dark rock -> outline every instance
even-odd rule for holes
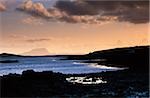
[[[149,89],[148,87],[149,83],[148,76],[149,78],[148,73],[144,73],[132,72],[129,70],[110,72],[105,72],[92,74],[72,75],[66,75],[59,73],[54,73],[50,71],[39,72],[35,72],[32,70],[28,70],[30,71],[24,71],[22,75],[15,74],[11,74],[4,76],[0,76],[1,82],[1,97],[87,97],[85,96],[94,97],[134,97],[148,97],[149,95]],[[101,77],[104,81],[108,82],[104,84],[91,85],[73,84],[66,81],[66,77],[70,77],[71,76],[85,76],[90,78],[91,76],[92,78]],[[137,93],[141,94],[142,95],[137,95]]]
[[[4,61],[0,61],[0,63],[18,63],[20,61],[16,60],[2,60]]]

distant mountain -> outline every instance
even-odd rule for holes
[[[21,57],[21,55],[12,54],[8,53],[2,53],[1,52],[0,57]]]
[[[48,55],[50,54],[48,50],[44,48],[36,48],[38,49],[33,49],[29,51],[23,53],[20,55],[24,55],[27,56],[25,55],[30,56],[35,56]]]

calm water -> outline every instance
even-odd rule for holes
[[[59,60],[62,58],[58,57],[24,57],[15,57],[11,58],[1,58],[1,60],[17,60],[20,62],[16,63],[0,63],[0,75],[5,75],[11,73],[16,73],[20,74],[23,72],[21,71],[32,69],[35,71],[49,71],[60,72],[66,74],[73,74],[90,73],[102,72],[103,71],[121,70],[121,68],[111,67],[102,66],[94,64],[83,63],[79,63],[82,61],[78,60]]]

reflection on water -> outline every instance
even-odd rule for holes
[[[94,76],[94,78],[80,77],[70,77],[65,79],[68,80],[66,81],[73,83],[73,84],[77,83],[84,84],[94,84],[107,83],[107,81],[103,81],[102,78],[95,78]]]
[[[123,68],[111,67],[104,66],[98,65],[95,63],[81,63],[80,64],[81,60],[59,60],[63,58],[59,57],[9,57],[7,58],[1,58],[1,60],[16,60],[19,62],[17,63],[0,63],[0,75],[5,75],[11,73],[16,73],[20,74],[25,70],[32,70],[41,72],[42,71],[51,71],[58,72],[66,74],[74,74],[91,73],[95,73],[105,71],[110,71],[123,70]]]
[[[91,66],[96,68],[107,69],[114,69],[119,70],[128,69],[126,68],[113,67],[103,65],[99,65],[96,63],[88,63],[90,67]]]

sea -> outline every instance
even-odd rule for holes
[[[7,63],[0,63],[0,76],[7,75],[11,73],[21,74],[23,71],[28,70],[33,70],[38,72],[47,71],[59,72],[65,74],[78,74],[91,73],[95,73],[105,71],[112,71],[121,70],[124,68],[110,67],[106,66],[108,65],[99,65],[95,63],[84,63],[83,64],[84,60],[63,60],[66,58],[62,57],[3,57],[5,58],[0,58],[1,61],[10,60],[16,60],[19,62]]]

